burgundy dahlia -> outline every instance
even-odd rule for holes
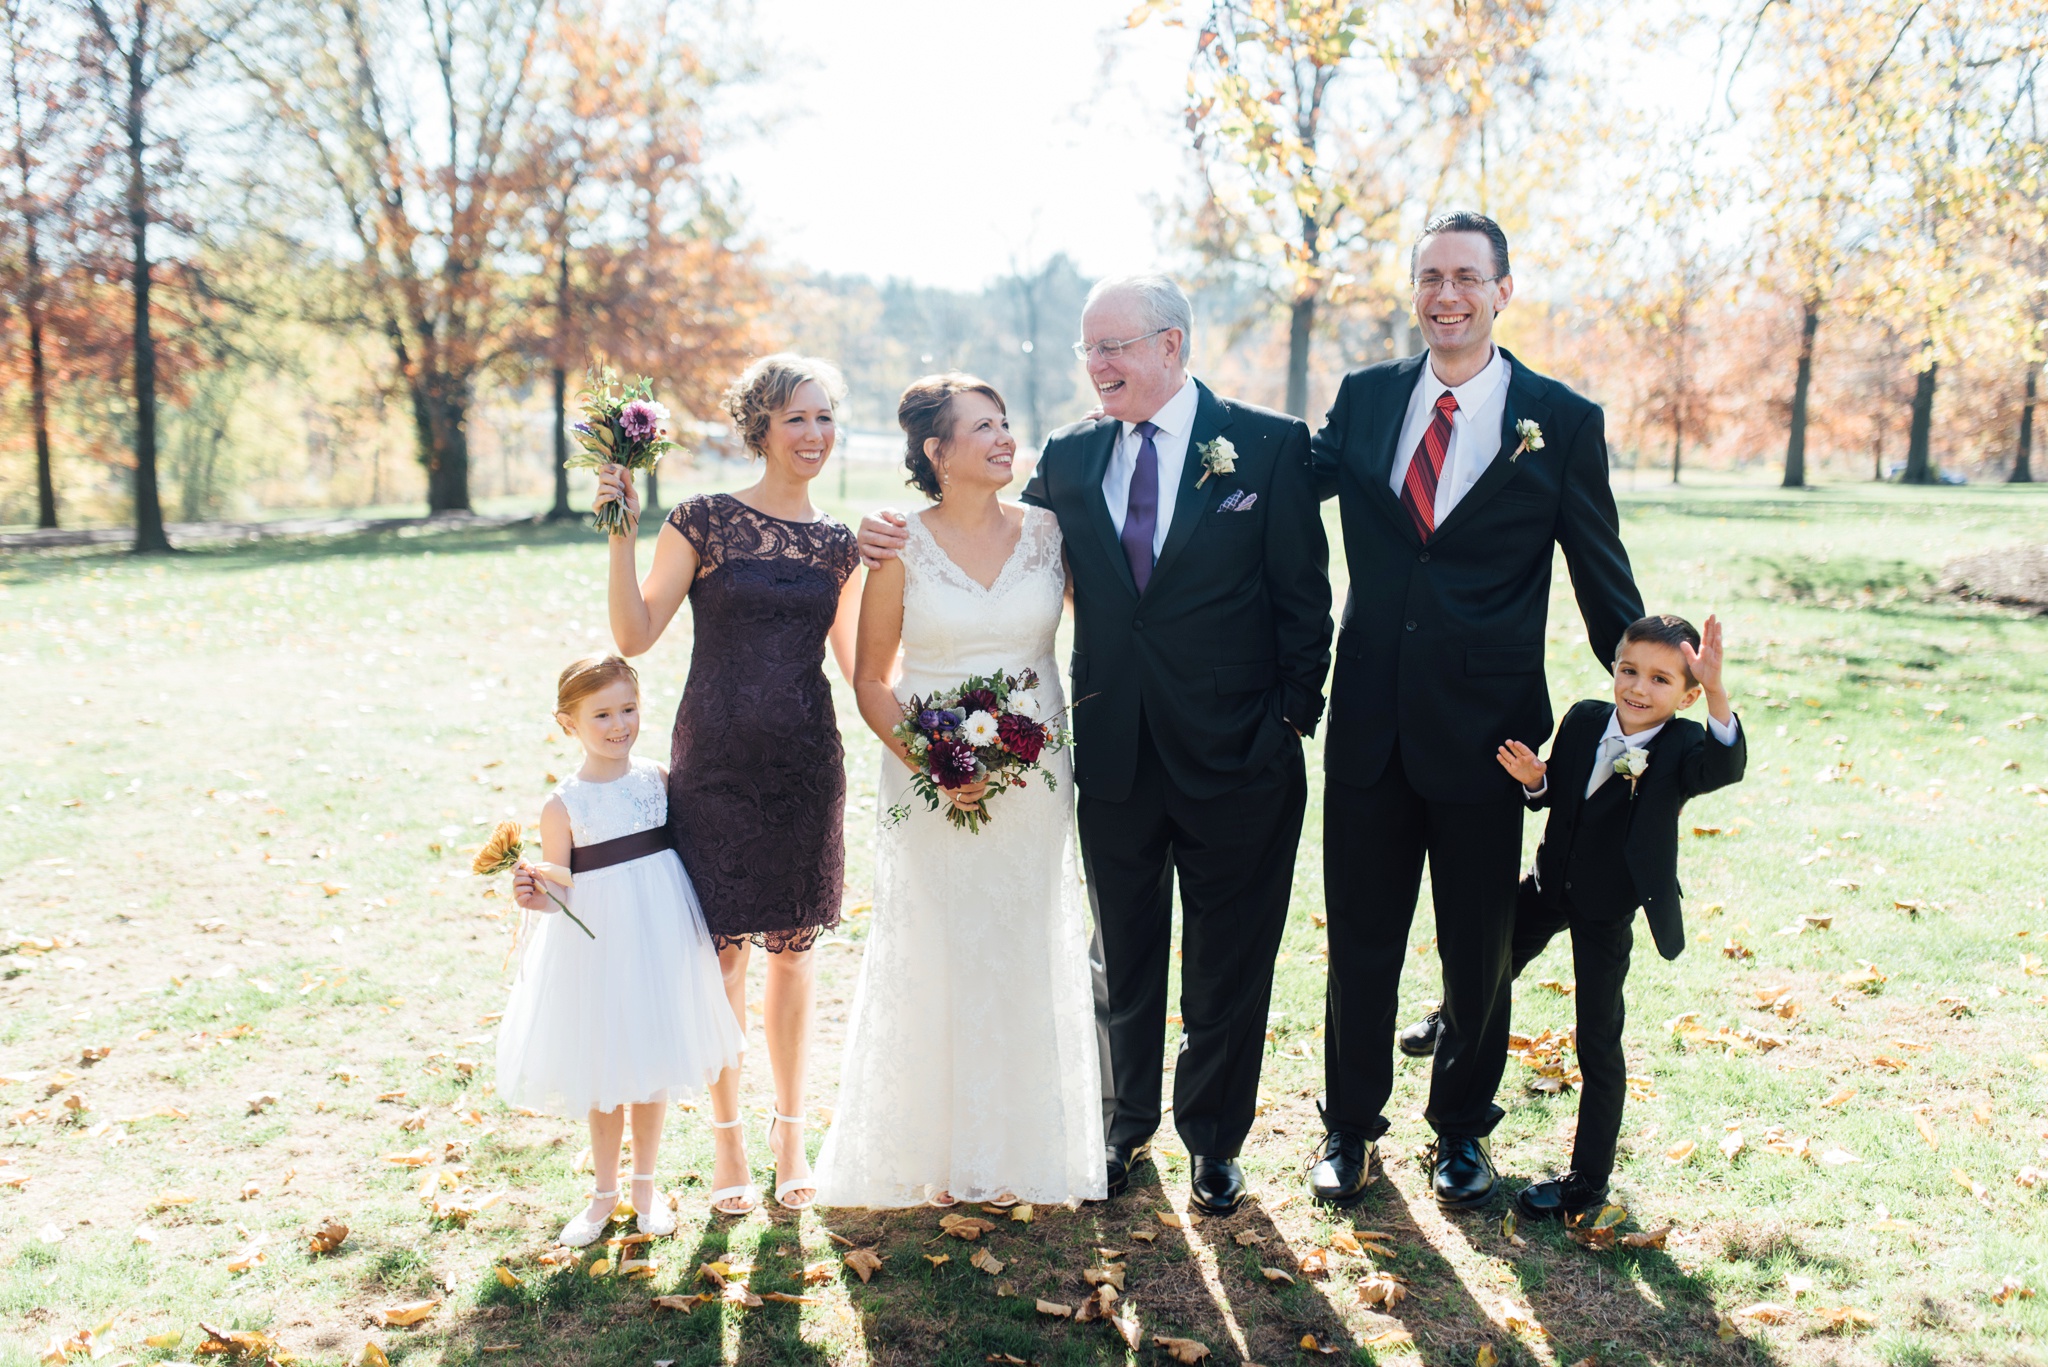
[[[960,706],[963,714],[970,715],[977,711],[996,714],[1000,706],[993,691],[986,689],[977,689],[961,695]]]
[[[1037,763],[1045,742],[1045,731],[1039,724],[1019,714],[1006,714],[998,720],[998,738],[1004,748],[1027,764]]]
[[[930,771],[935,782],[943,789],[953,789],[965,786],[975,778],[976,760],[973,748],[961,741],[940,739],[932,742],[927,752]]]

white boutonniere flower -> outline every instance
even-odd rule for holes
[[[1613,761],[1613,769],[1616,775],[1625,778],[1629,781],[1632,801],[1635,795],[1637,783],[1647,770],[1649,761],[1647,749],[1626,749]]]
[[[1234,472],[1237,455],[1234,447],[1226,437],[1218,436],[1203,444],[1198,450],[1204,473],[1196,482],[1199,489],[1210,476],[1228,476]]]
[[[1511,463],[1524,452],[1543,449],[1545,442],[1540,424],[1534,420],[1525,418],[1516,422],[1515,429],[1521,440],[1510,456]]]

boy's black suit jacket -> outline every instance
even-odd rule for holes
[[[1112,418],[1073,424],[1050,436],[1022,500],[1056,513],[1063,534],[1076,604],[1072,679],[1075,779],[1082,792],[1104,801],[1126,801],[1137,769],[1140,705],[1157,754],[1176,789],[1195,799],[1215,798],[1257,777],[1285,746],[1313,733],[1321,715],[1331,636],[1328,548],[1308,460],[1309,431],[1299,419],[1220,397],[1198,383],[1197,407],[1171,522],[1144,595],[1137,590],[1101,487],[1122,424]],[[1234,472],[1205,479],[1200,447],[1222,435],[1237,451]],[[1237,491],[1257,497],[1248,510],[1223,512],[1220,504]]]
[[[1363,788],[1377,782],[1397,744],[1408,784],[1428,800],[1454,803],[1516,800],[1520,789],[1495,760],[1496,747],[1511,737],[1534,747],[1551,731],[1553,718],[1544,670],[1546,622],[1555,547],[1562,547],[1594,656],[1610,669],[1624,629],[1644,612],[1618,528],[1600,408],[1567,387],[1530,370],[1503,350],[1511,369],[1499,454],[1424,543],[1389,483],[1407,410],[1428,355],[1368,366],[1346,376],[1312,447],[1318,497],[1339,496],[1350,583],[1337,640],[1326,756],[1329,777]],[[1544,446],[1515,456],[1518,420],[1538,422]]]
[[[1741,780],[1746,766],[1746,731],[1737,720],[1735,744],[1723,745],[1698,722],[1674,716],[1647,745],[1648,763],[1627,806],[1621,849],[1581,851],[1582,856],[1624,859],[1662,956],[1674,960],[1683,949],[1682,889],[1677,876],[1678,825],[1686,800]],[[1566,885],[1565,870],[1586,804],[1585,791],[1614,703],[1589,699],[1572,706],[1558,730],[1548,761],[1546,792],[1528,803],[1533,810],[1548,806],[1551,812],[1536,859],[1536,888],[1546,907],[1562,906]],[[1580,905],[1575,899],[1573,911],[1594,920],[1625,919],[1633,916],[1634,906]],[[1628,784],[1620,775],[1607,779],[1607,786]]]

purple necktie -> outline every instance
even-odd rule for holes
[[[1138,592],[1144,594],[1154,565],[1154,537],[1157,524],[1158,492],[1158,457],[1153,437],[1160,429],[1151,421],[1136,423],[1133,430],[1141,437],[1141,446],[1131,475],[1126,515],[1120,539]]]

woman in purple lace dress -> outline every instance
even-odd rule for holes
[[[832,367],[808,358],[777,354],[754,362],[727,393],[724,404],[763,469],[760,481],[736,493],[693,496],[672,510],[659,535],[650,574],[638,580],[635,535],[611,539],[610,622],[621,653],[635,657],[653,646],[687,596],[692,605],[694,636],[690,671],[675,721],[669,784],[670,827],[717,944],[731,1008],[745,1022],[745,977],[752,946],[767,950],[764,1027],[776,1090],[767,1140],[776,1160],[776,1200],[791,1210],[808,1206],[816,1195],[803,1141],[803,1101],[814,984],[813,945],[839,919],[843,886],[845,777],[840,733],[822,663],[828,646],[850,679],[858,604],[856,544],[850,529],[812,506],[808,489],[835,446],[833,404],[842,387]],[[741,1216],[758,1205],[740,1129],[738,1069],[724,1072],[712,1088],[717,1159],[711,1203],[719,1213]],[[597,504],[620,499],[637,531],[639,499],[619,466],[601,469]]]

